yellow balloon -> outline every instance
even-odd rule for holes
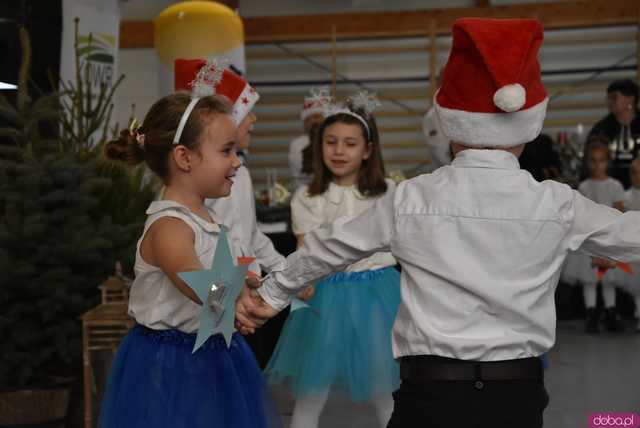
[[[242,22],[235,12],[225,5],[211,1],[184,1],[171,6],[160,13],[154,21],[154,45],[161,61],[171,69],[176,58],[205,58],[218,55],[236,48],[244,43],[244,31]]]

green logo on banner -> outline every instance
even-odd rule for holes
[[[88,80],[94,86],[99,86],[102,84],[112,85],[112,81],[115,63],[116,36],[104,33],[91,33],[88,35],[82,35],[78,37],[78,53],[80,62],[88,68]]]

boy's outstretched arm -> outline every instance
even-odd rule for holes
[[[568,247],[574,251],[579,248],[584,252],[596,257],[601,257],[621,262],[640,262],[640,212],[634,212],[630,211],[622,214],[616,209],[596,203],[574,191],[573,210],[573,222],[569,232]]]
[[[297,292],[306,286],[334,272],[343,270],[348,266],[377,252],[388,251],[394,228],[394,192],[389,191],[377,200],[368,210],[357,216],[343,218],[308,233],[305,237],[303,246],[272,271],[257,290],[257,295],[247,292],[240,296],[237,307],[239,318],[253,321],[256,326],[262,324],[267,317],[272,317],[288,305]]]

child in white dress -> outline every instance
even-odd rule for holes
[[[389,252],[375,254],[348,267],[316,284],[314,295],[312,287],[304,292],[310,299],[309,304],[314,311],[302,310],[292,313],[286,323],[273,356],[266,369],[266,375],[270,383],[285,384],[290,387],[296,399],[291,428],[312,428],[317,426],[319,417],[328,397],[330,388],[335,388],[347,393],[355,401],[373,402],[381,426],[385,425],[391,414],[393,404],[391,392],[399,386],[399,368],[392,355],[391,342],[391,331],[400,298],[398,271],[394,267],[396,262]],[[379,140],[373,117],[363,110],[344,109],[328,116],[324,121],[314,144],[314,177],[310,185],[301,187],[291,200],[293,229],[301,245],[306,234],[323,225],[355,216],[365,211],[388,192],[392,192],[396,185],[390,180],[385,180]]]
[[[609,269],[599,281],[598,274],[598,267],[610,267],[606,260],[591,257],[587,255],[575,253],[569,256],[563,277],[569,282],[580,283],[583,288],[585,306],[587,313],[585,330],[590,333],[597,333],[600,329],[601,314],[596,309],[597,297],[597,283],[601,283],[605,310],[604,319],[606,329],[612,331],[619,331],[623,328],[615,308],[616,304],[616,294],[613,270]],[[602,142],[598,140],[593,140],[588,144],[587,153],[587,164],[590,176],[579,184],[578,190],[581,194],[597,203],[603,204],[624,211],[624,189],[621,183],[607,174],[609,155],[608,147]]]
[[[633,297],[635,305],[634,323],[633,328],[635,331],[640,333],[640,264],[631,264],[632,273],[630,274],[619,269],[615,269],[614,276],[616,283],[628,292]],[[640,211],[640,158],[636,158],[630,165],[630,177],[631,187],[626,191],[625,210]]]

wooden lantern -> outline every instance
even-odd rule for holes
[[[83,333],[84,408],[84,428],[93,428],[93,398],[97,391],[94,379],[94,373],[91,360],[92,351],[109,350],[114,354],[122,339],[134,324],[134,320],[128,316],[128,305],[129,289],[121,275],[116,275],[108,278],[103,284],[98,287],[101,291],[102,299],[101,304],[82,315]]]

